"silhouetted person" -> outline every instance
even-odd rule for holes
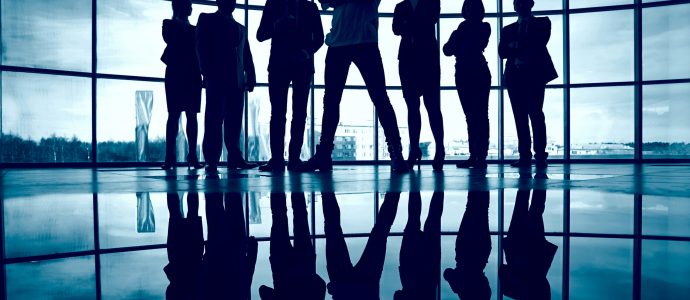
[[[259,293],[262,300],[290,300],[294,299],[309,300],[324,300],[326,292],[326,284],[322,278],[316,274],[316,255],[311,239],[308,223],[306,200],[303,193],[292,193],[291,198],[293,213],[294,247],[290,242],[288,223],[287,208],[286,204],[287,200],[285,193],[271,193],[271,203],[272,221],[270,241],[270,259],[274,288],[263,285],[259,288]]]
[[[491,289],[487,278],[484,272],[491,250],[491,243],[488,213],[490,198],[489,191],[469,191],[467,204],[457,236],[455,249],[456,253],[456,267],[445,269],[443,276],[460,299],[469,300],[491,299]]]
[[[326,236],[326,254],[327,270],[330,280],[327,286],[329,292],[334,300],[350,299],[363,300],[379,299],[379,286],[385,258],[387,239],[397,211],[400,193],[387,193],[378,213],[376,222],[370,234],[364,250],[356,266],[352,264],[341,226],[340,217],[340,210],[334,193],[323,193],[324,232]]]
[[[189,193],[187,197],[188,208],[187,217],[183,217],[180,198],[177,193],[167,193],[167,204],[170,216],[169,221],[167,241],[167,246],[168,264],[164,267],[164,271],[170,283],[166,290],[166,299],[178,299],[182,300],[195,299],[199,299],[199,281],[201,273],[202,261],[204,249],[204,242],[201,217],[198,215],[199,197],[197,193]]]
[[[207,242],[204,257],[204,299],[222,299],[245,300],[250,299],[250,289],[256,263],[258,245],[256,239],[247,236],[241,193],[226,193],[224,198],[222,193],[206,193]]]
[[[267,164],[260,167],[260,171],[281,171],[285,170],[284,151],[284,144],[289,86],[292,82],[292,116],[288,157],[288,170],[295,170],[302,164],[300,157],[303,142],[311,80],[314,73],[314,55],[324,43],[324,35],[320,16],[317,5],[306,0],[267,0],[257,33],[257,39],[261,42],[272,39],[268,70],[269,93],[271,105],[270,136],[271,158]]]
[[[547,44],[550,38],[551,30],[551,23],[548,17],[534,17],[531,12],[534,2],[533,0],[513,0],[514,10],[518,13],[518,21],[502,28],[499,46],[499,56],[503,59],[507,59],[504,75],[504,85],[507,87],[515,120],[518,139],[519,160],[510,165],[517,167],[530,167],[532,158],[531,143],[534,138],[534,156],[538,167],[546,167],[548,154],[546,150],[547,137],[545,119],[543,108],[546,84],[558,76],[547,49]],[[530,136],[530,124],[531,122],[533,137]]]
[[[197,28],[197,49],[201,68],[206,88],[205,133],[203,143],[203,151],[207,164],[207,171],[215,172],[221,155],[223,139],[228,153],[227,165],[229,170],[255,168],[256,164],[248,163],[243,159],[239,144],[244,106],[244,91],[253,91],[256,83],[255,72],[250,48],[247,36],[246,28],[233,19],[232,13],[235,8],[235,0],[217,0],[218,11],[210,14],[202,13],[199,17]]]
[[[436,149],[432,165],[434,170],[442,170],[445,156],[443,118],[441,111],[440,90],[440,58],[436,33],[436,25],[439,21],[440,11],[440,0],[404,0],[395,6],[393,22],[393,33],[402,37],[398,55],[399,63],[399,73],[404,96],[407,106],[410,143],[410,150],[408,158],[408,167],[413,168],[414,163],[422,159],[422,152],[419,146],[421,128],[420,97],[423,97],[435,143]]]
[[[399,272],[402,285],[402,289],[395,292],[393,300],[431,300],[435,299],[440,280],[439,276],[441,255],[440,241],[441,237],[441,219],[443,208],[444,192],[434,192],[431,201],[428,215],[424,227],[424,231],[420,230],[421,224],[421,196],[419,192],[410,192],[408,207],[408,220],[403,235],[400,253],[400,261]]]
[[[402,148],[396,116],[386,91],[385,76],[380,52],[378,46],[378,7],[381,0],[321,0],[322,7],[327,10],[330,6],[334,8],[331,31],[326,37],[325,42],[329,47],[326,55],[324,105],[320,143],[314,156],[302,166],[299,170],[310,172],[318,170],[323,171],[331,171],[335,135],[340,118],[340,105],[350,66],[352,62],[359,69],[376,110],[385,135],[391,160],[391,172],[405,172],[410,171],[402,155]]]
[[[465,0],[462,9],[462,14],[465,19],[452,34],[450,38],[443,48],[445,56],[456,56],[456,70],[455,81],[457,90],[466,119],[468,131],[470,156],[468,160],[457,164],[457,168],[478,168],[483,169],[487,168],[486,158],[488,154],[490,129],[488,113],[489,107],[489,98],[491,82],[491,74],[483,53],[488,44],[491,33],[491,28],[489,23],[483,21],[485,10],[481,0]]]
[[[176,141],[181,113],[185,112],[187,120],[186,132],[189,149],[187,156],[188,167],[198,169],[203,167],[199,162],[196,151],[197,145],[198,125],[196,113],[200,113],[202,81],[195,44],[195,27],[189,23],[188,18],[193,10],[191,0],[172,0],[173,15],[172,19],[163,20],[162,35],[167,45],[161,59],[166,64],[165,83],[166,99],[168,114],[168,118],[166,126],[166,151],[165,162],[161,168],[168,170],[174,167],[176,163]]]
[[[516,299],[546,300],[551,298],[550,286],[546,276],[556,253],[558,247],[546,240],[543,220],[546,198],[546,190],[534,190],[531,205],[529,204],[530,190],[518,190],[513,213],[507,237],[503,238],[503,249],[506,263],[499,268],[499,278],[502,283],[501,287],[503,295]]]

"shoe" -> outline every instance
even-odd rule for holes
[[[470,168],[474,165],[476,158],[472,156],[470,156],[469,159],[458,163],[456,165],[457,168]]]
[[[187,164],[188,170],[192,168],[196,169],[194,170],[200,169],[204,167],[204,165],[199,162],[197,156],[188,154],[187,157]]]
[[[525,159],[521,158],[521,159],[512,163],[511,162],[511,167],[520,168],[526,168],[531,167],[531,159]]]
[[[165,164],[161,165],[161,169],[168,171],[174,169],[176,167],[176,163],[174,162],[165,162],[163,163]]]
[[[421,168],[421,164],[422,152],[420,148],[419,147],[413,148],[411,145],[408,158],[407,163],[409,169],[414,169],[415,162],[417,162],[418,168]]]
[[[388,145],[388,149],[391,160],[390,165],[391,163],[391,172],[396,173],[406,173],[410,171],[407,163],[404,159],[402,155],[402,145]]]
[[[244,160],[244,159],[240,158],[232,161],[228,161],[227,166],[228,170],[237,170],[237,169],[241,170],[245,170],[252,169],[258,167],[258,164],[254,163],[249,163]]]
[[[481,169],[483,170],[487,169],[488,165],[486,161],[486,158],[477,158],[479,159],[475,159],[474,162],[473,166],[470,168],[477,169]]]
[[[206,173],[211,173],[216,174],[218,173],[217,164],[209,163],[208,163],[205,168]]]
[[[536,163],[535,163],[537,168],[542,168],[540,169],[547,168],[548,166],[547,160],[548,156],[548,153],[543,154],[545,155],[540,155],[539,157],[535,157]]]
[[[283,172],[285,169],[285,162],[282,160],[275,159],[271,158],[266,164],[262,165],[259,167],[259,171],[264,172]]]
[[[445,151],[444,147],[437,147],[434,158],[432,162],[432,166],[434,171],[442,171],[443,169],[444,164],[445,160]]]
[[[299,167],[304,164],[300,159],[292,159],[288,161],[287,166],[287,170],[290,171],[298,171]]]
[[[314,172],[318,170],[322,172],[327,172],[333,170],[333,164],[331,154],[332,154],[333,146],[327,147],[323,145],[317,145],[316,153],[307,161],[301,164],[295,168],[295,171],[302,172]]]

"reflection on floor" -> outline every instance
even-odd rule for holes
[[[41,169],[3,170],[0,182],[2,201],[3,299],[163,298],[167,295],[183,299],[395,299],[488,299],[682,299],[690,293],[690,180],[690,165],[552,165],[545,173],[492,166],[485,173],[447,168],[444,173],[435,173],[427,166],[411,174],[391,175],[386,167],[342,166],[327,174],[268,174],[255,171],[222,173],[220,178],[181,169],[171,174],[157,169]]]

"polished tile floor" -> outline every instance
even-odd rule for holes
[[[437,299],[467,299],[581,299],[686,299],[690,290],[690,164],[575,164],[550,166],[546,171],[520,170],[493,165],[484,173],[447,167],[443,173],[433,173],[429,165],[406,175],[390,175],[388,167],[358,166],[339,166],[330,174],[274,174],[251,171],[221,173],[219,178],[182,168],[170,173],[151,168],[97,169],[3,169],[0,178],[2,205],[3,295],[7,299],[163,299],[167,292],[183,299],[234,299],[244,291],[258,300],[260,285],[273,286],[275,278],[297,278],[308,269],[328,283],[326,300],[344,285],[352,290],[378,290],[381,299],[393,299],[396,289],[411,293],[410,285],[431,285]],[[288,232],[298,241],[310,240],[309,252],[316,259],[286,271],[277,262],[282,253],[293,253],[280,238]],[[346,261],[347,255],[357,267],[349,272],[351,282],[358,269],[376,279],[353,284],[333,270],[337,261]],[[254,274],[234,272],[238,264],[253,265],[249,235],[258,241]],[[469,266],[482,266],[470,276],[463,273]],[[427,265],[433,268],[421,268],[410,261],[410,256]],[[457,276],[443,276],[445,268],[457,270],[448,272]],[[218,289],[224,280],[233,288]],[[252,280],[245,287],[227,282],[245,282]],[[348,251],[334,251],[329,243]],[[305,286],[319,291],[317,283]],[[419,295],[408,295],[409,299],[421,299]],[[466,284],[488,282],[487,290],[480,284]]]

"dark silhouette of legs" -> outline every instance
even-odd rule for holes
[[[543,108],[545,93],[545,86],[528,82],[524,82],[508,88],[511,104],[513,110],[518,138],[518,150],[520,154],[520,160],[524,162],[529,162],[532,157],[532,137],[530,133],[530,123],[531,123],[534,142],[534,147],[535,157],[538,161],[545,160],[548,155],[546,152],[546,130],[545,117],[543,112]]]
[[[331,282],[347,281],[352,276],[353,270],[353,265],[350,259],[349,252],[345,240],[340,221],[340,210],[334,193],[322,193],[323,204],[324,226],[324,231],[326,238],[326,251],[327,271]]]
[[[171,167],[176,163],[176,140],[177,134],[179,130],[179,120],[181,115],[181,111],[168,111],[168,118],[166,124],[166,148],[164,169]]]
[[[488,152],[490,131],[489,126],[489,119],[488,115],[491,78],[488,69],[483,69],[478,71],[479,75],[470,76],[466,74],[469,70],[458,70],[459,76],[456,80],[457,89],[461,104],[466,117],[468,129],[468,136],[470,152],[470,158],[467,162],[456,165],[459,167],[472,167],[485,168]]]

